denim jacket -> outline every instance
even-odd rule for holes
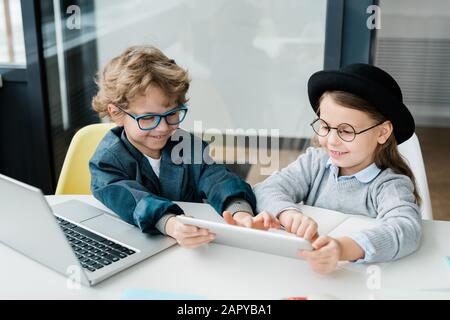
[[[234,198],[245,200],[255,210],[256,200],[251,187],[239,177],[222,165],[207,161],[198,153],[209,155],[205,150],[207,144],[200,139],[180,129],[176,133],[182,133],[182,138],[190,138],[189,148],[180,152],[172,152],[179,142],[172,139],[167,142],[161,153],[160,175],[158,179],[146,157],[128,141],[123,127],[115,127],[108,132],[98,146],[89,163],[91,175],[91,191],[96,198],[126,221],[139,227],[143,232],[158,233],[155,224],[167,213],[183,214],[182,209],[172,201],[201,202],[205,199],[221,215],[228,201]],[[200,145],[200,149],[195,147]]]

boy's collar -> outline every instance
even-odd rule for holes
[[[375,163],[373,163],[367,167],[358,172],[353,175],[349,176],[339,176],[339,167],[333,164],[331,158],[329,157],[326,164],[326,168],[330,168],[331,171],[336,181],[341,180],[350,179],[354,177],[355,178],[362,183],[368,183],[375,179],[378,174],[380,173],[381,169],[377,167]]]
[[[122,129],[120,140],[124,143],[127,148],[132,154],[135,159],[140,159],[144,156],[143,155],[128,139],[126,135],[126,133],[123,127],[121,127],[121,131]]]

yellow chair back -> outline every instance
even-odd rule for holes
[[[55,193],[56,195],[69,194],[91,194],[90,187],[90,183],[91,177],[88,165],[89,161],[96,149],[99,143],[106,134],[111,128],[115,127],[115,123],[100,123],[86,126],[80,129],[73,137],[67,152],[59,178]]]

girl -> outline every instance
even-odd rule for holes
[[[313,241],[314,252],[301,251],[300,255],[319,273],[329,273],[336,269],[337,261],[352,261],[369,263],[390,261],[408,255],[418,248],[421,236],[420,198],[417,191],[413,173],[398,152],[397,146],[412,136],[415,126],[413,118],[403,102],[400,88],[391,76],[379,68],[365,64],[354,64],[337,71],[321,71],[312,75],[307,86],[310,102],[318,117],[310,124],[318,137],[320,148],[310,148],[286,168],[274,174],[254,188],[257,201],[257,210],[268,210],[288,230]],[[376,227],[336,239],[326,236],[317,237],[317,224],[304,217],[296,204],[303,202],[308,205],[376,218],[378,222]]]

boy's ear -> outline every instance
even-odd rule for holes
[[[108,107],[107,107],[109,115],[114,123],[119,126],[123,126],[123,116],[121,110],[114,105],[112,104],[108,104]]]
[[[379,135],[377,139],[379,144],[384,144],[389,138],[393,132],[393,126],[391,122],[389,121],[385,121],[384,123],[380,124],[380,128]]]

